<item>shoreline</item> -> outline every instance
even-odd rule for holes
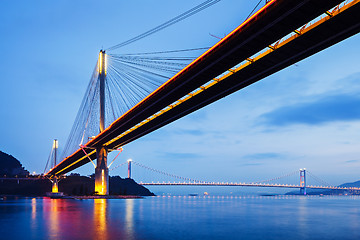
[[[88,199],[143,199],[144,197],[145,196],[129,195],[104,195],[84,196],[73,196],[63,195],[65,196],[58,197],[54,197],[55,200],[55,198],[60,199],[75,199],[79,200]],[[44,195],[12,195],[0,194],[0,197],[1,199],[6,198],[52,198],[52,197]]]
[[[70,199],[75,199],[79,200],[90,199],[141,199],[145,198],[143,196],[129,195],[97,195],[93,196],[65,196],[61,198]]]

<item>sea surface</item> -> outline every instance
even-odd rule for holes
[[[34,198],[20,198],[8,197],[0,200],[0,239],[331,239],[360,239],[360,197],[352,196],[226,196],[167,196],[165,197],[149,197],[142,199],[91,199],[85,200]]]

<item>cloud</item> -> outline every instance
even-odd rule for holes
[[[355,163],[360,161],[358,160],[349,160],[345,161],[345,163]]]
[[[360,98],[352,95],[335,95],[333,96],[328,96],[309,102],[299,103],[289,106],[284,106],[262,115],[260,117],[262,123],[269,126],[285,126],[295,124],[318,125],[331,122],[344,121],[351,121],[360,120]]]
[[[282,157],[282,155],[277,153],[273,153],[269,152],[270,153],[259,153],[246,155],[242,158],[253,160],[257,160],[270,159],[278,158]],[[258,162],[257,164],[259,164]]]
[[[182,152],[184,153],[166,152],[161,152],[160,155],[161,155],[160,157],[161,159],[172,160],[180,160],[184,161],[184,160],[197,158],[201,157],[201,155],[194,153],[188,153]]]
[[[242,159],[243,161],[238,162],[237,166],[245,167],[260,166],[268,164],[268,161],[266,160],[271,160],[283,158],[283,155],[278,153],[270,152],[264,152],[266,153],[261,153],[249,154],[242,157]]]
[[[240,164],[240,166],[260,166],[265,164],[261,163],[257,163],[259,162],[255,163],[250,163]]]
[[[206,132],[198,129],[184,129],[176,131],[175,131],[177,135],[178,133],[182,134],[186,134],[194,136],[201,136],[206,134]]]

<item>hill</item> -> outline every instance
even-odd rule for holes
[[[7,195],[44,196],[46,193],[51,191],[51,182],[47,179],[29,177],[29,171],[25,170],[20,161],[10,155],[0,151],[0,178],[0,195]],[[82,176],[78,174],[72,174],[60,180],[59,185],[59,191],[63,192],[67,195],[90,195],[94,193],[94,187],[95,183],[94,178]],[[109,191],[111,195],[127,195],[150,196],[154,196],[154,194],[144,187],[138,184],[132,179],[124,179],[118,176],[114,176],[109,178]]]
[[[0,176],[4,176],[11,177],[20,176],[22,177],[27,176],[29,175],[29,171],[25,170],[19,160],[18,160],[14,157],[8,154],[1,151],[0,152]]]
[[[47,179],[35,178],[19,179],[14,178],[10,179],[0,179],[0,195],[13,195],[36,196],[45,196],[47,192],[51,192],[51,182]],[[65,195],[73,196],[82,195],[90,195],[94,194],[94,188],[95,184],[94,179],[84,176],[68,176],[59,181],[59,191],[65,193]],[[133,179],[124,179],[117,176],[114,177],[110,177],[109,187],[109,191],[110,195],[125,195],[148,196],[153,196],[155,195],[146,188],[142,186],[137,184]]]
[[[345,183],[339,186],[342,187],[360,187],[360,181],[356,181],[356,182],[349,183]]]

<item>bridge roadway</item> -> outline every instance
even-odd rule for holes
[[[144,183],[140,182],[139,185],[148,186],[233,186],[254,187],[269,187],[290,188],[301,188],[301,186],[299,185],[283,184],[278,184],[256,183],[241,183],[209,182],[166,182],[148,183]],[[354,187],[349,187],[327,186],[315,186],[309,185],[311,186],[306,186],[307,189],[322,189],[327,190],[325,189],[332,190],[345,190],[360,191],[360,188]]]
[[[290,38],[278,45],[274,43],[342,2],[342,0],[273,0],[220,41],[148,96],[119,118],[93,139],[84,145],[91,160],[96,158],[95,148],[102,145],[107,147],[110,151],[124,145],[196,110],[268,76],[288,66],[349,37],[360,31],[360,7],[359,0],[351,1],[351,4],[342,11],[330,12],[328,17],[321,20],[302,31],[297,31],[298,35]],[[79,149],[68,157],[44,175],[49,176],[64,174],[89,162],[89,158]],[[268,52],[253,59],[248,59],[265,48],[270,48]],[[229,69],[246,60],[250,62],[239,68]],[[215,79],[221,74],[229,70],[228,74],[221,78]],[[213,84],[204,85],[213,80]]]

